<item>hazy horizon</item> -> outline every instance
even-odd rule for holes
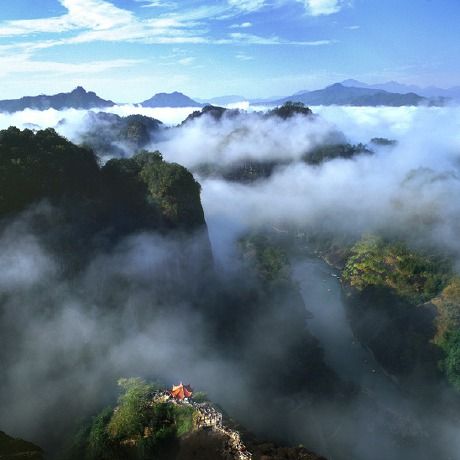
[[[189,97],[195,102],[210,101],[214,99],[221,99],[235,97],[242,98],[237,101],[222,103],[223,107],[244,109],[249,107],[238,106],[239,103],[251,102],[251,107],[257,107],[257,101],[273,101],[295,95],[297,92],[321,90],[336,84],[341,84],[355,79],[350,78],[339,82],[334,82],[323,87],[318,87],[307,89],[303,88],[293,93],[279,94],[267,94],[260,97],[248,97],[244,94],[216,94],[212,96],[206,97],[199,95],[185,93],[179,89],[168,91],[159,91],[151,94],[147,99],[158,94],[166,94],[170,95],[174,93],[179,93]],[[53,93],[47,93],[43,92],[31,94],[25,93],[13,98],[6,98],[3,100],[15,100],[23,97],[52,96],[56,94],[67,94],[80,87],[89,92],[94,92],[97,96],[102,97],[99,93],[90,88],[85,87],[80,84],[64,90]],[[145,101],[135,100],[112,100],[116,106],[122,106],[131,105],[142,111],[142,107],[138,105]],[[356,81],[362,84],[370,87],[388,84],[395,84],[406,85],[406,84],[394,81],[369,83],[362,81]],[[453,86],[448,88],[435,87],[435,85],[425,86],[419,89],[429,89],[434,88],[443,91],[447,91],[460,88],[460,85]],[[404,94],[404,91],[393,91],[385,90],[391,92]],[[407,84],[407,86],[416,86],[418,85]],[[101,110],[107,110],[107,108],[101,107]],[[413,90],[408,89],[407,92],[413,92]],[[188,108],[185,104],[182,108]],[[171,109],[176,108],[172,106]],[[196,109],[196,107],[191,108]]]

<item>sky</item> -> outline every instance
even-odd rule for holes
[[[234,94],[254,98],[290,95],[297,91],[317,89],[344,79],[355,78],[370,83],[394,80],[405,83],[446,87],[460,84],[460,30],[458,26],[460,4],[458,0],[70,0],[3,0],[0,11],[0,99],[68,91],[79,85],[117,102],[140,102],[159,92],[181,91],[192,97],[203,98]]]

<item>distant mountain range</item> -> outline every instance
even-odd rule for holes
[[[246,99],[241,96],[224,96],[206,100],[209,103],[226,105],[232,103],[248,100],[252,105],[267,105],[272,106],[281,105],[289,101],[294,102],[300,102],[306,105],[337,105],[360,106],[392,106],[443,105],[452,97],[441,94],[443,90],[434,89],[428,96],[423,96],[412,90],[413,87],[402,85],[395,82],[373,86],[354,80],[347,80],[343,82],[331,85],[323,89],[312,91],[303,90],[287,97],[277,97],[262,99]],[[444,90],[446,95],[449,90]]]
[[[371,85],[355,80],[345,80],[322,89],[313,91],[300,91],[288,97],[275,97],[267,99],[249,99],[236,95],[223,96],[210,99],[203,99],[195,100],[180,92],[164,93],[158,93],[138,105],[143,107],[156,108],[173,107],[171,108],[190,107],[202,108],[207,105],[226,105],[243,101],[247,101],[254,105],[267,105],[272,106],[281,105],[288,101],[304,103],[306,105],[339,105],[362,106],[391,106],[442,105],[451,100],[460,100],[460,86],[444,90],[436,87],[423,88],[391,82],[375,85]],[[45,110],[52,108],[58,110],[69,108],[81,109],[104,108],[116,105],[114,101],[102,99],[93,92],[79,86],[69,93],[61,93],[54,95],[27,96],[17,99],[0,101],[0,112],[14,112],[26,109]]]
[[[306,105],[337,105],[360,106],[391,106],[395,107],[404,106],[416,106],[422,104],[434,104],[435,102],[414,93],[409,93],[403,94],[390,92],[380,89],[347,86],[337,83],[320,90],[310,91],[301,91],[291,96],[270,102],[269,105],[281,105],[288,101],[304,103]]]
[[[407,93],[412,92],[424,97],[433,98],[442,97],[460,100],[460,86],[457,86],[446,89],[433,86],[426,87],[422,87],[414,85],[406,85],[395,81],[391,81],[384,83],[371,85],[354,79],[349,79],[342,82],[341,84],[348,87],[366,88],[384,90],[389,92],[398,93]]]
[[[203,104],[199,103],[187,96],[179,92],[174,92],[172,93],[157,93],[151,98],[141,103],[143,107],[153,108],[168,107],[172,107],[176,108],[181,107],[203,107]]]
[[[69,93],[61,93],[54,95],[27,96],[19,99],[7,100],[0,101],[0,112],[14,112],[21,111],[25,109],[44,110],[52,108],[57,110],[61,110],[69,108],[80,109],[105,108],[114,106],[116,103],[110,100],[106,100],[101,98],[91,91],[87,91],[80,86]],[[205,104],[198,103],[182,93],[176,92],[171,93],[160,93],[156,94],[151,98],[139,104],[144,107],[154,108],[158,107],[194,107],[201,108]]]
[[[51,108],[58,110],[69,108],[81,109],[102,108],[110,107],[116,104],[112,101],[103,99],[99,97],[93,92],[88,92],[83,88],[79,86],[69,93],[61,93],[54,95],[25,96],[19,99],[0,101],[0,112],[12,112],[21,111],[25,109],[46,110]]]

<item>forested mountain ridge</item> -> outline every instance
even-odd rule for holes
[[[158,138],[162,129],[164,129],[164,125],[161,121],[154,118],[138,114],[130,115],[124,117],[114,114],[106,112],[97,112],[89,111],[85,116],[80,127],[74,135],[76,143],[89,147],[99,156],[104,158],[121,157],[129,157],[133,153],[145,148],[152,142]],[[63,119],[58,123],[58,128],[66,125],[67,119]]]
[[[166,163],[159,153],[143,152],[128,159],[113,159],[101,167],[92,150],[74,145],[51,129],[35,132],[28,130],[21,131],[16,128],[0,131],[0,217],[11,217],[45,200],[58,209],[68,223],[67,231],[74,236],[72,244],[76,245],[74,253],[81,254],[76,248],[80,244],[89,249],[94,238],[101,244],[98,234],[103,235],[107,245],[130,233],[147,230],[168,231],[175,229],[191,232],[200,228],[206,228],[203,211],[200,200],[200,186],[185,168],[176,164]]]

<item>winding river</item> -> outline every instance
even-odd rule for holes
[[[396,384],[382,369],[370,351],[362,346],[355,338],[346,315],[346,308],[344,304],[339,274],[320,259],[312,258],[296,262],[293,267],[293,275],[298,284],[307,309],[311,314],[308,324],[309,329],[320,341],[325,352],[326,361],[344,379],[359,385],[367,392],[375,392],[382,396],[386,394],[394,396],[399,392]]]
[[[352,460],[395,460],[402,459],[409,460],[460,458],[441,453],[439,447],[441,434],[427,417],[426,408],[422,408],[412,400],[390,375],[386,373],[376,361],[371,351],[362,346],[355,338],[348,320],[339,275],[340,274],[318,258],[306,258],[292,262],[293,276],[299,286],[302,296],[310,317],[307,321],[308,328],[319,340],[324,350],[326,361],[342,379],[351,382],[360,388],[359,394],[349,411],[343,414],[339,413],[333,415],[337,420],[336,432],[323,433],[326,445],[325,455],[331,460],[350,458],[337,453],[337,445],[344,444],[351,438],[355,444],[352,449]]]

